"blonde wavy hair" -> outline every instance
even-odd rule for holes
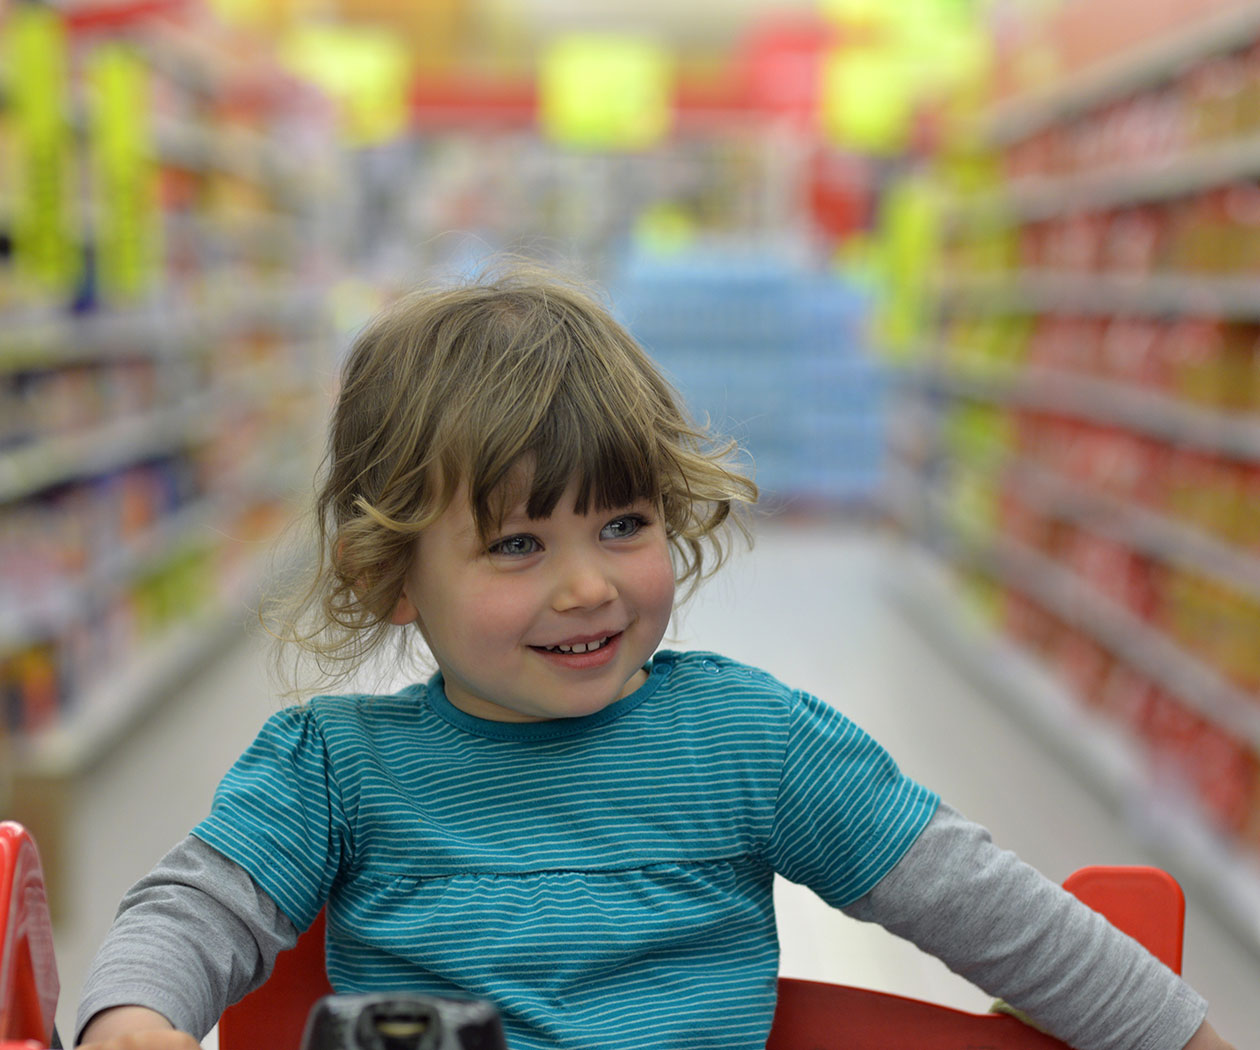
[[[731,524],[747,538],[743,510],[757,501],[757,486],[734,464],[740,450],[687,418],[678,396],[644,351],[585,285],[550,271],[518,267],[465,284],[423,289],[400,299],[361,332],[345,361],[311,520],[316,554],[309,574],[288,594],[265,606],[263,620],[273,637],[313,659],[318,670],[309,687],[329,687],[346,679],[399,628],[389,622],[414,556],[416,537],[446,509],[463,486],[477,527],[487,542],[514,500],[523,499],[530,518],[548,517],[571,482],[577,480],[577,511],[620,508],[643,499],[660,506],[683,598],[725,561]],[[293,695],[305,690],[290,676]]]

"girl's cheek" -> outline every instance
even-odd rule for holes
[[[672,608],[676,588],[674,566],[666,551],[662,556],[658,557],[649,571],[644,582],[645,592],[653,602]]]

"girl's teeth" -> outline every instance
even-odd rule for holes
[[[563,653],[572,653],[579,654],[597,650],[607,643],[608,639],[606,638],[588,643],[579,643],[572,645],[560,645],[551,647],[552,651],[557,651]]]

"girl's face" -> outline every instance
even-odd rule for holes
[[[662,640],[672,614],[675,578],[665,531],[658,508],[647,502],[609,511],[575,512],[576,484],[571,484],[550,518],[530,520],[522,505],[511,508],[498,535],[488,544],[481,542],[463,489],[439,519],[421,535],[392,622],[418,624],[443,675],[448,700],[463,712],[489,720],[521,722],[590,715],[630,693],[647,678],[642,668]]]

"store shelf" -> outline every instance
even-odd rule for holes
[[[256,589],[262,566],[253,564],[223,589],[229,596],[189,618],[176,623],[128,657],[124,665],[110,673],[84,695],[48,729],[18,737],[12,744],[16,778],[22,780],[62,779],[80,775],[109,753],[138,721],[173,695],[187,676],[246,634],[249,597]]]
[[[916,546],[904,545],[889,560],[889,590],[906,615],[993,699],[1022,722],[1113,809],[1119,811],[1150,848],[1156,859],[1197,892],[1247,948],[1260,955],[1260,863],[1216,833],[1191,804],[1147,775],[1144,763],[1131,741],[1114,726],[1083,708],[1040,663],[967,613],[947,564]]]
[[[1213,578],[1222,584],[1260,599],[1260,557],[1184,523],[1174,520],[1132,503],[1058,476],[1033,462],[1019,460],[1010,463],[1004,473],[1007,483],[1038,508],[1051,515],[1070,521],[1158,559]]]
[[[1200,146],[1182,154],[1133,165],[1116,165],[1092,172],[1063,176],[1025,177],[1009,183],[1002,192],[986,194],[981,200],[959,200],[949,209],[952,222],[965,223],[997,218],[1006,223],[1037,222],[1079,213],[1166,202],[1239,181],[1252,180],[1260,175],[1260,135]]]
[[[69,628],[85,609],[96,607],[95,598],[117,587],[120,582],[143,572],[147,567],[159,564],[183,543],[204,533],[208,523],[227,520],[227,515],[215,504],[203,499],[162,520],[113,551],[74,583],[48,581],[42,584],[37,594],[22,594],[19,602],[11,592],[0,605],[0,651],[20,649],[46,640]]]
[[[123,418],[74,434],[41,439],[0,456],[0,502],[20,499],[62,482],[106,472],[127,464],[158,456],[196,443],[214,434],[223,394],[210,393],[193,396],[173,406]]]
[[[1004,538],[994,538],[988,545],[967,550],[963,556],[992,577],[1005,580],[1069,622],[1073,622],[1126,663],[1167,687],[1209,720],[1260,749],[1260,707],[1251,694],[1227,681],[1218,671],[1183,650],[1161,632],[1103,596],[1052,559]]]
[[[75,316],[62,310],[37,312],[4,311],[0,316],[6,337],[0,349],[0,375],[23,371],[138,357],[164,358],[180,355],[185,348],[202,346],[206,340],[227,338],[258,324],[289,328],[315,325],[323,312],[323,293],[319,288],[280,281],[262,281],[243,272],[225,277],[208,298],[212,305],[168,304],[146,308],[104,310]],[[227,236],[246,244],[282,236],[292,244],[298,239],[291,217],[275,216],[269,224],[261,222],[249,230],[205,229],[206,236]]]
[[[1075,315],[1203,316],[1242,321],[1260,321],[1260,305],[1255,276],[1219,277],[1174,273],[1124,275],[1103,273],[1060,273],[1045,271],[1023,270],[1014,275],[953,276],[939,283],[936,296],[944,307],[981,315],[1024,313],[1070,314]]]
[[[1074,73],[1071,78],[1042,92],[1012,101],[994,111],[985,121],[984,134],[988,141],[998,146],[1015,142],[1059,121],[1068,120],[1098,106],[1164,83],[1200,62],[1229,51],[1260,34],[1260,4],[1250,3],[1224,11],[1204,16],[1179,30],[1092,68]]]
[[[989,370],[927,366],[903,372],[903,381],[954,397],[1019,408],[1027,408],[1124,428],[1178,445],[1247,460],[1260,461],[1260,419],[1249,415],[1220,412],[1190,404],[1180,399],[1119,382],[1036,367],[1007,367]]]
[[[158,120],[154,128],[154,142],[158,157],[165,163],[195,171],[224,171],[250,182],[269,185],[280,192],[281,203],[285,195],[301,188],[305,182],[303,171],[292,157],[260,133],[244,128],[219,127],[163,118]]]
[[[156,311],[135,310],[102,313],[98,315],[76,317],[62,312],[25,313],[10,311],[4,313],[5,343],[0,350],[0,374],[125,357],[155,356],[184,330],[188,322]]]
[[[1004,581],[1091,636],[1121,660],[1165,686],[1208,719],[1260,750],[1260,704],[1255,696],[1226,679],[1220,672],[1180,647],[1164,633],[1106,597],[1058,562],[1005,536],[992,536],[983,528],[974,529],[974,535],[965,536],[956,528],[944,524],[951,520],[939,491],[915,474],[904,469],[893,471],[889,509],[913,537],[932,536],[931,544],[944,547],[954,561],[964,563],[995,580]]]
[[[1163,159],[1148,166],[1116,166],[1096,172],[1058,179],[1019,180],[1011,184],[1008,191],[1008,207],[1024,221],[1035,221],[1077,212],[1169,201],[1236,181],[1253,179],[1260,175],[1260,137],[1251,137],[1199,147],[1185,154]]]

